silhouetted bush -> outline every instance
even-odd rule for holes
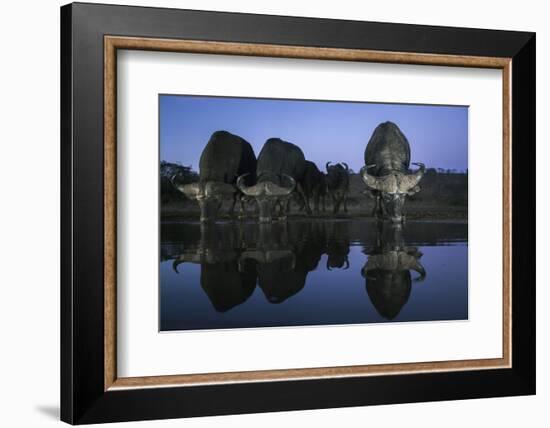
[[[167,161],[161,161],[160,166],[160,183],[161,201],[163,204],[183,198],[184,196],[172,185],[171,178],[175,176],[175,180],[179,183],[186,184],[199,181],[199,175],[196,171],[192,170],[191,166],[183,166],[179,164],[166,162]]]

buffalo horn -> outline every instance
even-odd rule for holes
[[[243,179],[247,176],[251,174],[247,173],[246,173],[241,175],[237,178],[236,184],[239,190],[244,194],[248,196],[258,196],[262,193],[262,189],[257,185],[246,187],[243,182]]]
[[[295,179],[289,175],[285,174],[281,174],[281,176],[285,176],[290,181],[291,185],[288,187],[283,187],[269,182],[265,183],[266,189],[266,194],[273,196],[286,196],[293,192],[296,185]]]
[[[379,178],[372,175],[368,174],[367,170],[370,168],[376,166],[373,164],[369,165],[366,165],[362,167],[360,171],[360,175],[363,181],[367,187],[376,190],[381,190],[380,187],[380,182]]]
[[[420,263],[417,259],[411,269],[415,271],[420,275],[419,277],[414,280],[416,281],[422,281],[424,280],[426,276],[426,272],[424,268],[421,263]]]
[[[423,163],[413,163],[413,165],[419,166],[419,170],[414,173],[406,175],[401,181],[400,190],[404,192],[408,192],[412,189],[415,188],[422,178],[425,172],[426,168]]]

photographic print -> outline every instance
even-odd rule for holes
[[[468,320],[468,106],[204,96],[197,95],[159,94],[160,204],[160,297],[159,322],[161,331],[336,325],[422,321],[426,322]]]

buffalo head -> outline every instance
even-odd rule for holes
[[[181,184],[176,182],[176,176],[172,176],[171,180],[174,187],[190,199],[197,200],[201,211],[200,218],[200,222],[209,222],[215,220],[224,198],[234,194],[237,190],[233,185],[226,183],[214,181],[202,182],[198,182],[187,184]]]
[[[412,163],[420,167],[417,172],[411,174],[407,174],[398,171],[394,171],[386,175],[380,176],[371,175],[367,172],[369,168],[375,167],[375,165],[368,165],[363,167],[360,172],[361,177],[367,188],[375,192],[380,199],[377,203],[381,203],[381,207],[385,217],[389,218],[393,223],[401,223],[403,220],[403,208],[405,201],[406,195],[412,195],[421,190],[418,184],[422,178],[425,172],[425,165],[421,163]]]
[[[246,186],[243,181],[248,174],[244,174],[238,177],[236,184],[239,189],[244,195],[255,198],[259,207],[259,221],[262,223],[267,223],[272,221],[272,213],[277,202],[287,197],[295,190],[296,182],[294,178],[286,174],[281,174],[281,178],[284,177],[291,183],[288,187],[282,186],[271,181],[260,181],[256,184],[251,186]]]
[[[327,180],[329,183],[329,187],[331,184],[336,185],[342,179],[341,177],[349,175],[349,169],[348,165],[344,162],[331,165],[330,161],[326,163],[325,168],[327,172]]]

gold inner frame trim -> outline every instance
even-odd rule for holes
[[[146,38],[111,36],[104,36],[104,387],[105,391],[116,389],[143,388],[271,381],[287,381],[320,378],[333,378],[452,371],[506,368],[511,367],[511,272],[511,188],[512,184],[511,155],[511,58],[429,54],[279,45]],[[425,65],[431,65],[501,69],[503,85],[503,279],[503,320],[502,327],[503,341],[502,358],[428,362],[271,370],[121,378],[117,377],[116,352],[117,333],[116,310],[116,248],[117,226],[116,193],[117,185],[116,152],[116,127],[117,49],[271,57]]]

